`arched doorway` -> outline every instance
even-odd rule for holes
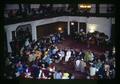
[[[22,48],[25,42],[27,38],[28,39],[30,40],[28,41],[32,41],[32,29],[30,24],[25,24],[27,25],[21,25],[17,27],[16,32],[16,40],[18,43],[21,49],[21,46]]]

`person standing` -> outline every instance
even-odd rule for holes
[[[83,74],[85,72],[86,62],[85,63],[83,59],[81,59],[80,64],[80,70]]]
[[[80,60],[78,58],[75,62],[75,69],[76,71],[80,71]]]
[[[55,42],[55,35],[52,35],[52,44],[56,43]]]
[[[60,61],[64,58],[65,54],[66,53],[62,50],[61,49],[58,53],[59,57],[60,57],[59,60]]]
[[[109,78],[110,76],[110,65],[107,63],[104,64],[104,69],[106,74],[106,78]]]
[[[69,48],[66,53],[65,62],[68,62],[70,57],[71,57],[71,52]]]
[[[95,79],[94,78],[95,74],[96,76],[97,68],[93,65],[91,65],[90,70],[90,74],[91,78]]]

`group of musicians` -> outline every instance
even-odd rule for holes
[[[100,47],[101,47],[105,46],[107,41],[106,41],[108,38],[108,36],[103,33],[96,31],[93,33],[89,33],[91,32],[85,33],[84,31],[82,32],[78,32],[80,33],[75,32],[73,36],[73,38],[79,42],[83,43],[81,42],[89,44],[88,45],[89,48],[89,45],[96,45]]]

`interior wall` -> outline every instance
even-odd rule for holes
[[[77,22],[85,22],[87,25],[87,30],[86,28],[87,32],[89,31],[88,28],[88,24],[93,24],[97,25],[96,28],[97,31],[103,32],[109,36],[110,38],[111,26],[112,22],[111,18],[99,17],[88,17],[90,18],[86,17],[72,16],[60,16],[62,17],[58,17],[46,19],[39,20],[26,22],[19,23],[10,25],[5,25],[6,35],[7,33],[7,38],[8,52],[11,52],[11,48],[10,47],[9,42],[12,41],[12,31],[15,31],[18,26],[20,25],[31,24],[32,28],[32,39],[37,40],[37,36],[36,27],[39,25],[41,25],[53,23],[61,21],[64,22],[76,21]]]
[[[110,31],[111,33],[111,18],[102,18],[94,17],[90,17],[87,22],[87,33],[89,30],[88,26],[89,27],[88,23],[89,24],[95,24],[96,25],[96,29],[97,31],[105,33],[107,35],[108,35],[109,38],[111,34]]]

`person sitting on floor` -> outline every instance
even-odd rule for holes
[[[62,79],[62,74],[60,70],[59,70],[55,72],[54,75],[54,79]]]
[[[68,72],[64,72],[62,78],[63,79],[69,79],[69,73]]]

